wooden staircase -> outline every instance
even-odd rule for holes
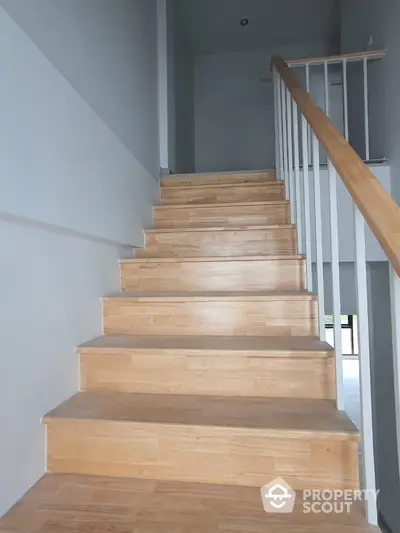
[[[281,476],[295,489],[358,489],[359,483],[357,454],[359,434],[347,417],[335,410],[334,369],[331,347],[317,338],[317,297],[306,290],[305,259],[296,250],[296,228],[290,224],[288,203],[284,199],[284,188],[272,172],[173,176],[162,179],[161,204],[154,207],[154,229],[146,230],[146,247],[136,252],[136,259],[121,260],[121,293],[103,297],[103,336],[78,347],[82,391],[43,417],[47,428],[48,473],[0,523],[0,530],[25,531],[88,531],[205,532],[221,531],[342,531],[356,533],[369,530],[362,515],[307,517],[298,510],[292,515],[270,516],[262,510],[260,487]]]

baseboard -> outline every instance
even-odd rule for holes
[[[171,174],[171,172],[169,168],[166,168],[160,167],[160,171],[159,175],[161,179],[163,177]]]

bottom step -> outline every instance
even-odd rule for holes
[[[316,532],[339,533],[376,533],[378,529],[367,525],[360,502],[352,504],[350,513],[308,514],[303,513],[302,495],[298,493],[293,512],[289,514],[268,514],[264,512],[260,497],[260,488],[239,487],[131,479],[108,478],[93,476],[69,475],[45,475],[0,522],[0,533],[31,533],[58,533],[62,532],[75,533],[133,533],[219,533],[223,531],[227,533],[303,533]]]
[[[315,400],[165,395],[88,392],[78,394],[44,417],[47,427],[48,471],[58,473],[72,473],[224,484],[261,487],[276,477],[282,477],[295,489],[357,489],[359,485],[357,453],[359,436],[357,430],[345,415],[336,411],[334,403],[328,400]]]

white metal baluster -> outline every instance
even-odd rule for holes
[[[289,177],[288,174],[288,145],[287,124],[287,120],[286,113],[287,109],[286,102],[286,88],[283,80],[281,78],[281,90],[282,112],[282,119],[283,141],[283,172],[285,184],[285,189],[286,199],[290,201],[291,194]]]
[[[363,469],[365,496],[366,512],[369,523],[377,525],[377,507],[375,493],[376,488],[373,435],[371,383],[369,331],[368,306],[368,296],[365,239],[365,223],[362,215],[358,208],[354,205],[355,252],[356,286],[358,318],[359,360],[360,368],[359,372],[360,386],[360,393],[363,453],[364,462]]]
[[[286,89],[287,118],[288,128],[288,161],[289,169],[288,167],[291,196],[290,201],[290,205],[291,223],[294,224],[296,223],[296,215],[295,211],[296,203],[296,192],[294,180],[293,163],[293,143],[292,120],[292,98],[289,90]]]
[[[397,437],[398,457],[400,457],[400,279],[396,272],[391,267],[391,311],[392,333],[393,354],[394,376],[395,402],[396,423],[397,431]]]
[[[310,75],[309,64],[307,63],[305,67],[306,79],[306,88],[307,92],[310,92]]]
[[[310,196],[309,177],[309,170],[308,149],[309,151],[308,142],[308,130],[309,132],[308,124],[303,114],[301,118],[302,124],[302,147],[303,169],[303,204],[304,218],[305,240],[306,265],[307,275],[307,287],[308,291],[313,291],[312,266],[311,230]]]
[[[294,163],[295,179],[296,201],[296,215],[297,227],[298,249],[298,253],[303,253],[303,228],[301,210],[301,193],[300,174],[299,151],[299,135],[298,114],[298,110],[296,102],[292,98],[293,118],[293,131],[294,153]]]
[[[273,78],[274,102],[274,121],[275,143],[275,163],[276,175],[279,176],[280,172],[279,164],[280,160],[279,145],[279,121],[278,117],[279,113],[278,94],[277,87],[277,72],[274,66],[272,70]]]
[[[335,361],[336,385],[336,392],[337,410],[344,410],[343,389],[342,345],[341,330],[341,309],[340,286],[339,251],[338,226],[337,203],[337,174],[330,160],[328,159],[329,198],[330,212],[331,260],[332,288],[333,314],[334,341]]]
[[[319,310],[319,335],[321,341],[325,341],[325,309],[324,286],[323,257],[322,224],[321,200],[320,179],[320,171],[319,148],[318,140],[313,132],[312,134],[313,138],[312,146],[313,150],[313,165],[314,187],[314,199],[315,221],[316,247],[316,257],[317,283]]]
[[[276,89],[277,93],[278,111],[278,130],[279,142],[278,140],[279,148],[279,171],[277,177],[278,180],[284,180],[283,169],[283,139],[282,116],[282,111],[281,88],[281,79],[280,75],[276,70],[277,81],[277,85]]]
[[[325,112],[328,117],[329,117],[330,112],[329,99],[329,87],[328,68],[328,64],[325,60],[324,65],[324,85],[325,105]]]
[[[344,117],[344,130],[345,138],[348,142],[349,138],[349,134],[348,115],[348,100],[347,77],[347,59],[343,59],[343,99],[344,107],[343,111]]]
[[[308,154],[308,160],[312,162],[312,132],[311,128],[307,123],[307,138],[309,151]],[[306,89],[309,94],[310,92],[310,68],[309,64],[306,64],[305,68],[306,82]]]
[[[369,161],[370,157],[370,152],[369,129],[369,114],[368,91],[368,81],[367,58],[364,58],[363,62],[364,86],[364,105],[365,127],[365,143],[366,161]]]

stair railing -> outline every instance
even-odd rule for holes
[[[398,206],[342,135],[337,130],[329,118],[329,104],[328,63],[343,62],[344,89],[346,93],[346,62],[356,60],[364,61],[364,95],[366,156],[369,160],[369,136],[368,113],[367,65],[368,57],[383,57],[384,51],[291,62],[292,66],[304,66],[306,70],[306,85],[309,90],[309,63],[324,65],[326,112],[319,108],[310,93],[301,86],[295,73],[281,57],[272,58],[275,106],[276,161],[278,179],[284,179],[286,195],[291,204],[291,222],[297,225],[299,253],[306,253],[308,291],[313,290],[312,269],[312,243],[315,247],[317,289],[319,300],[319,332],[321,340],[325,340],[325,310],[323,256],[323,240],[330,237],[331,249],[331,268],[333,301],[334,343],[337,409],[344,411],[342,356],[338,221],[337,202],[337,175],[353,199],[354,215],[355,263],[359,340],[361,418],[362,422],[361,433],[364,454],[363,481],[367,519],[372,524],[377,524],[377,504],[374,492],[376,488],[374,457],[368,309],[367,268],[365,233],[365,221],[383,249],[391,265],[391,294],[394,367],[396,395],[396,414],[400,409],[399,378],[400,336],[400,210]],[[329,197],[330,227],[328,232],[322,225],[320,144],[327,156]],[[344,94],[345,135],[348,139],[347,96]],[[315,240],[311,236],[311,214],[314,216]],[[400,443],[400,420],[397,418],[397,436]],[[313,188],[313,210],[310,204],[311,184]],[[302,170],[300,166],[300,151],[302,155]]]

